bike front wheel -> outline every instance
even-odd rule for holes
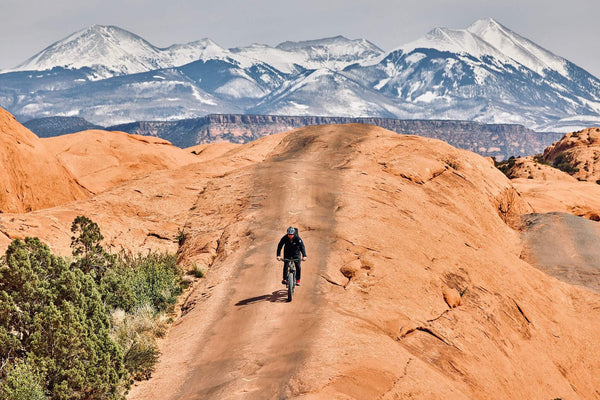
[[[295,286],[295,277],[293,273],[291,271],[289,274],[288,272],[287,284],[288,298],[288,302],[291,302],[292,300],[294,290]]]

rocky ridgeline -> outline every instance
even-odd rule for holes
[[[417,135],[442,140],[456,147],[472,151],[484,156],[491,156],[502,159],[512,156],[539,154],[549,145],[563,136],[562,134],[536,132],[521,125],[509,124],[488,124],[466,121],[440,120],[404,120],[380,118],[364,118],[300,116],[247,115],[219,114],[199,118],[165,122],[145,121],[113,126],[106,129],[123,131],[143,135],[157,136],[170,141],[175,145],[183,148],[205,143],[220,141],[227,141],[235,143],[245,143],[269,135],[311,125],[361,123],[379,126],[398,133]]]

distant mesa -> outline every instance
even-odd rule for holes
[[[42,138],[74,133],[86,130],[99,129],[103,129],[104,127],[91,123],[82,118],[78,117],[54,116],[56,117],[47,117],[31,119],[23,123],[25,127],[34,132],[37,136]]]

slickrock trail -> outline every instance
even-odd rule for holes
[[[197,303],[171,332],[162,349],[163,357],[152,380],[133,389],[129,397],[133,399],[220,399],[235,398],[256,399],[285,398],[289,379],[300,367],[310,351],[315,332],[323,322],[319,304],[324,300],[320,283],[333,237],[334,218],[340,173],[336,167],[346,159],[349,143],[361,140],[361,135],[337,131],[329,143],[319,140],[318,135],[288,136],[278,146],[274,156],[259,164],[252,172],[253,193],[240,227],[235,230],[243,233],[237,250],[226,259],[220,269],[221,281],[213,282],[210,276],[197,297],[209,294],[208,298]],[[287,295],[281,282],[282,263],[275,259],[276,245],[288,225],[298,226],[307,247],[308,260],[303,263],[302,286],[297,288],[293,303],[286,303]],[[190,329],[194,322],[198,323],[197,327]]]
[[[206,277],[185,302],[182,314],[161,345],[162,357],[152,378],[133,387],[129,399],[386,399],[409,398],[427,399],[564,398],[592,398],[599,396],[600,345],[594,339],[600,326],[600,294],[555,280],[521,259],[522,239],[511,225],[532,209],[515,193],[508,180],[491,163],[474,154],[459,150],[439,141],[395,134],[362,124],[305,128],[259,140],[233,150],[196,170],[195,187],[202,187],[185,223],[186,238],[180,252],[181,261],[211,264]],[[302,284],[291,304],[286,303],[281,281],[281,264],[275,260],[275,246],[288,225],[298,226],[310,256],[303,266]]]
[[[418,398],[495,398],[499,392],[506,398],[590,397],[600,383],[592,371],[599,369],[600,348],[593,340],[600,311],[600,297],[595,293],[557,281],[521,260],[520,234],[505,223],[531,210],[513,191],[507,179],[483,158],[434,140],[395,135],[378,128],[350,125],[333,127],[308,128],[259,140],[211,163],[212,174],[224,167],[218,182],[207,181],[186,224],[188,235],[181,253],[182,259],[213,262],[206,279],[188,299],[184,314],[162,344],[163,355],[153,378],[132,388],[130,399],[170,398],[259,399],[301,398],[306,399],[391,399],[404,396]],[[274,259],[274,248],[287,225],[299,226],[310,256],[303,269],[303,283],[291,305],[286,303],[280,280],[281,266]],[[458,308],[450,308],[443,298],[453,291],[460,297]]]

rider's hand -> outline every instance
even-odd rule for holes
[[[303,258],[302,256],[302,261],[305,261],[307,257],[305,255]]]
[[[281,257],[279,256],[277,256],[277,260],[280,261],[281,261]]]

